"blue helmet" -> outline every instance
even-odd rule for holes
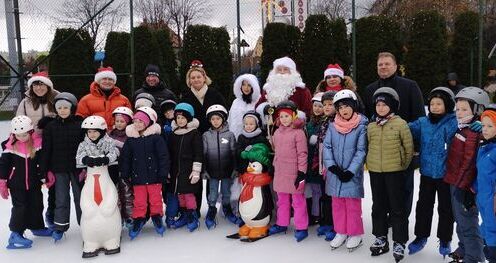
[[[192,121],[193,117],[194,119],[194,114],[195,114],[193,106],[187,103],[180,103],[178,104],[177,104],[174,110],[174,114],[175,116],[179,114],[184,115],[188,121]]]

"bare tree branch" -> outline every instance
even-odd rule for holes
[[[313,14],[321,14],[326,15],[329,19],[346,18],[350,17],[351,8],[350,1],[344,0],[316,0],[312,2],[311,10]]]
[[[135,6],[138,15],[142,18],[144,22],[152,24],[168,24],[171,18],[169,13],[167,4],[168,0],[138,0]]]
[[[174,29],[177,34],[182,38],[186,30],[187,26],[204,18],[207,18],[207,13],[210,13],[210,6],[203,0],[166,0],[167,4],[167,10],[169,13],[171,19],[169,23]]]

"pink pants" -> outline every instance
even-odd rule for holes
[[[364,234],[363,221],[362,223],[361,198],[346,198],[332,197],[332,211],[333,215],[334,229],[337,233],[352,236],[360,235]]]
[[[296,230],[306,230],[308,227],[308,217],[307,212],[306,201],[305,197],[303,193],[292,194],[284,193],[277,193],[278,198],[277,203],[277,217],[276,224],[280,226],[288,226],[290,222],[290,216],[291,204],[294,211],[294,222]]]
[[[186,193],[188,194],[178,194],[179,204],[180,207],[188,209],[197,209],[196,199],[195,195],[191,193]]]
[[[148,204],[149,202],[150,210],[150,216],[158,215],[163,216],[163,212],[162,191],[162,184],[152,184],[150,185],[137,185],[133,186],[134,196],[132,218],[144,218],[146,215]]]

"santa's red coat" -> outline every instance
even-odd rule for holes
[[[293,101],[295,103],[299,110],[304,112],[308,119],[311,115],[312,111],[312,101],[311,103],[312,96],[309,89],[305,87],[302,88],[298,86],[292,96],[289,97],[289,100]],[[263,89],[262,94],[257,104],[257,106],[262,103],[267,101],[266,96],[266,91],[264,90]]]

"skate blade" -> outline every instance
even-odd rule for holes
[[[104,249],[105,256],[106,255],[111,255],[120,253],[120,247],[119,247],[115,249],[109,249],[111,250]]]
[[[358,245],[352,248],[347,248],[349,253],[353,252],[362,246],[363,242],[362,240]]]
[[[231,239],[239,239],[242,237],[238,234],[240,233],[236,233],[231,235],[226,236],[226,238]]]
[[[241,238],[240,241],[243,242],[248,243],[252,243],[265,238],[269,236],[267,235],[265,236],[254,238]]]

